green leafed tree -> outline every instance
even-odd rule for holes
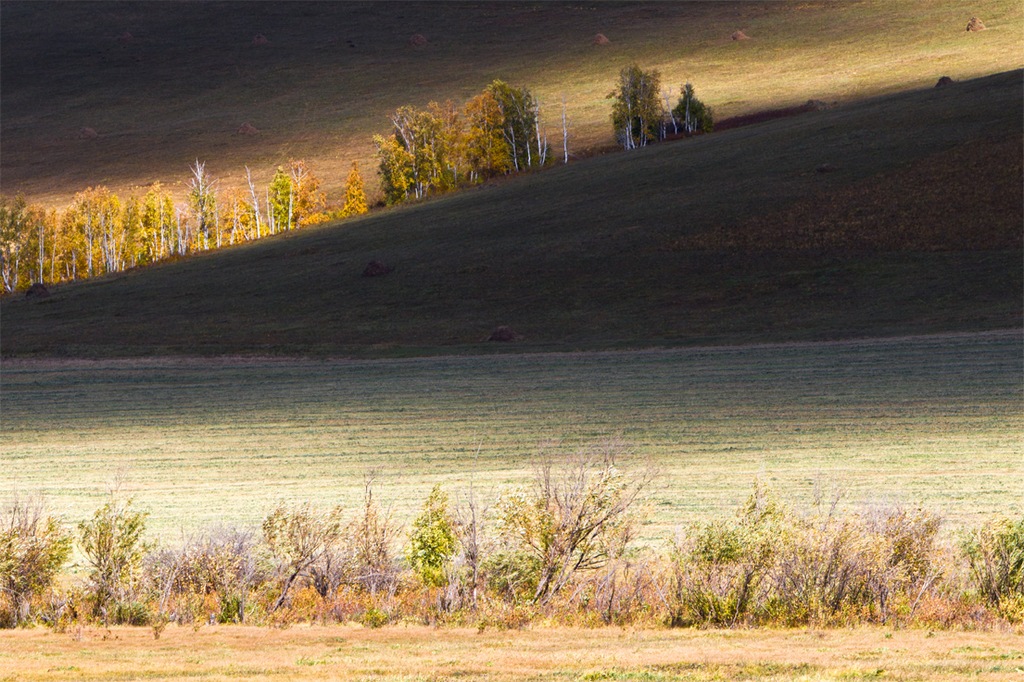
[[[617,87],[608,97],[614,100],[611,115],[616,137],[624,149],[628,150],[644,146],[659,139],[663,114],[660,99],[660,74],[657,70],[645,71],[635,64],[621,70]]]
[[[684,132],[691,134],[697,132],[709,133],[713,128],[713,117],[711,108],[697,98],[692,83],[686,83],[682,89],[682,94],[677,105],[672,112],[675,118],[681,125]]]
[[[500,80],[495,80],[485,89],[496,101],[502,115],[502,133],[508,146],[513,168],[518,171],[542,162],[536,152],[537,142],[537,103],[528,89],[514,86]]]
[[[23,196],[19,196],[11,200],[0,196],[0,269],[4,291],[12,292],[18,285],[25,252],[28,219],[27,212],[27,204]]]
[[[455,530],[455,524],[450,508],[448,496],[438,484],[432,490],[421,513],[413,522],[406,553],[410,566],[426,586],[442,586],[446,579],[446,569],[457,549],[458,541]]]
[[[283,168],[278,167],[268,187],[268,219],[272,233],[289,230],[293,225],[294,199],[293,185],[290,175]]]

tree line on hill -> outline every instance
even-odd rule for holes
[[[258,189],[247,166],[244,188],[222,191],[198,158],[190,170],[187,197],[178,202],[157,182],[143,196],[120,197],[101,185],[77,193],[69,205],[59,210],[28,203],[23,196],[0,197],[0,270],[3,294],[31,286],[101,276],[366,212],[369,206],[358,167],[353,165],[339,206],[329,207],[318,176],[300,159],[277,169],[267,188]],[[542,168],[554,162],[538,99],[526,88],[495,80],[459,108],[450,101],[429,103],[425,109],[404,105],[390,115],[391,134],[373,136],[384,203],[389,205],[446,192],[495,177]],[[672,108],[669,92],[661,88],[660,74],[634,65],[621,70],[616,90],[607,96],[613,101],[611,118],[617,140],[627,151],[673,136],[712,131],[712,110],[696,98],[692,84],[682,85],[679,100]],[[563,98],[560,118],[562,163],[569,162],[569,123]]]
[[[178,202],[157,182],[142,195],[123,198],[103,186],[92,187],[76,194],[69,205],[59,210],[28,203],[23,196],[0,197],[0,273],[4,292],[11,292],[36,283],[51,283],[94,277],[130,269],[366,212],[367,200],[357,165],[352,165],[341,207],[329,207],[319,179],[303,160],[292,160],[287,167],[278,167],[268,186],[259,190],[246,167],[246,190],[233,189],[222,193],[203,162],[197,160],[191,168],[186,200]]]
[[[155,637],[170,623],[198,626],[217,623],[286,624],[297,622],[358,622],[373,627],[400,621],[518,628],[540,620],[582,625],[714,626],[848,626],[865,623],[938,627],[975,627],[1024,622],[1024,519],[999,518],[961,534],[953,544],[940,538],[940,517],[925,510],[887,505],[844,514],[837,511],[838,497],[818,502],[804,513],[793,509],[760,484],[732,517],[693,523],[665,545],[637,545],[637,533],[647,518],[646,494],[656,472],[621,469],[609,449],[579,455],[559,468],[543,464],[529,484],[508,489],[486,507],[470,487],[454,500],[437,485],[405,532],[377,497],[372,478],[366,481],[363,503],[348,516],[342,509],[280,503],[267,514],[258,528],[213,527],[174,544],[153,543],[145,538],[146,515],[130,500],[115,496],[71,531],[40,502],[14,498],[0,515],[0,628],[42,623],[59,630],[91,623],[149,625]],[[83,574],[75,577],[62,573],[76,544],[83,559]]]

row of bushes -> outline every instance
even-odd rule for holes
[[[214,528],[176,545],[158,545],[145,540],[145,515],[129,500],[113,498],[72,533],[36,501],[12,500],[0,526],[0,624],[9,627],[40,622],[59,629],[87,622],[151,625],[156,636],[168,624],[224,623],[285,624],[302,621],[357,621],[372,627],[404,620],[517,628],[540,619],[569,624],[664,624],[673,626],[836,625],[875,623],[969,626],[1024,621],[1024,521],[995,520],[951,543],[940,541],[940,518],[928,511],[891,506],[842,515],[833,503],[798,514],[760,485],[732,518],[696,523],[679,532],[666,549],[634,543],[645,517],[644,494],[654,476],[650,471],[625,473],[610,458],[582,456],[564,468],[541,467],[531,485],[507,491],[485,509],[470,490],[454,502],[439,486],[430,493],[422,512],[403,533],[368,481],[362,508],[348,518],[340,509],[280,505],[267,515],[259,529]],[[61,573],[76,545],[82,557],[82,579]]]

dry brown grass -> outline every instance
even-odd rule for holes
[[[817,631],[726,631],[539,628],[522,631],[485,631],[433,628],[411,625],[372,630],[349,626],[278,629],[226,626],[201,628],[169,627],[156,642],[149,628],[87,629],[61,634],[42,629],[0,632],[0,668],[18,680],[246,679],[305,680],[703,680],[818,680],[875,678],[927,680],[1019,680],[1024,663],[1024,639],[1020,631],[968,632],[893,631],[879,628]]]

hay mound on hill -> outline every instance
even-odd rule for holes
[[[593,44],[601,46],[610,44],[611,42],[603,33],[599,33],[594,36],[592,40]]]
[[[362,277],[372,277],[385,276],[392,272],[395,269],[382,261],[374,260],[367,264],[362,273]]]
[[[134,38],[133,34],[128,31],[124,31],[116,40],[122,44],[128,44],[133,42]]]
[[[82,127],[79,132],[79,139],[94,139],[98,137],[98,134],[96,130],[90,127]]]
[[[418,48],[426,46],[428,42],[427,38],[424,35],[416,33],[409,37],[408,44],[412,47]]]
[[[237,133],[241,135],[247,135],[249,136],[258,135],[260,131],[248,122],[244,122],[238,129]]]
[[[493,330],[487,340],[491,342],[512,342],[520,340],[522,337],[509,327],[507,326],[499,326]]]
[[[945,87],[954,83],[954,82],[950,77],[946,76],[942,76],[937,82],[935,86],[937,88]]]
[[[256,34],[252,40],[252,46],[261,46],[268,45],[269,41],[264,34]]]
[[[731,40],[736,41],[748,40],[751,38],[741,30],[738,30],[731,35]]]
[[[37,282],[32,284],[27,290],[25,294],[25,298],[34,298],[43,299],[48,298],[50,294],[46,286],[41,283]]]
[[[975,32],[985,30],[987,29],[981,19],[977,17],[972,17],[969,21],[966,27],[966,32]]]

